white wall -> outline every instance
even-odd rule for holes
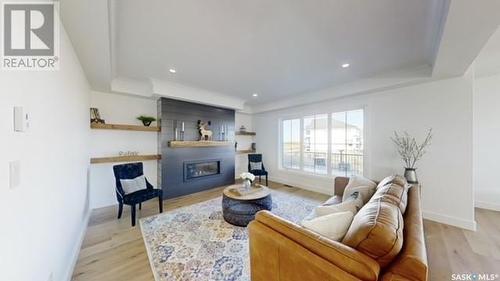
[[[120,151],[137,151],[140,155],[149,154],[158,154],[158,134],[154,132],[128,131],[116,130],[92,130],[91,134],[90,151],[92,157],[118,156]],[[116,94],[96,92],[91,92],[91,106],[99,109],[101,117],[108,123],[123,124],[134,124],[139,125],[143,124],[135,118],[141,115],[157,116],[157,105],[156,100],[152,99]],[[90,172],[90,204],[91,208],[98,208],[117,204],[115,192],[115,181],[112,166],[120,163],[105,163],[103,164],[92,164]],[[144,161],[144,172],[148,180],[153,186],[157,187],[157,173],[158,161]],[[156,125],[156,121],[152,125]]]
[[[500,211],[500,183],[498,180],[498,173],[500,154],[500,117],[499,113],[500,105],[500,75],[477,78],[474,84],[475,91],[474,96],[474,179],[476,207],[485,208]]]
[[[271,112],[256,114],[254,118],[254,126],[257,133],[258,150],[264,154],[264,162],[270,173],[270,179],[325,193],[333,193],[333,178],[310,176],[300,173],[289,172],[278,169],[279,131],[279,119],[284,117],[346,110],[364,107],[367,121],[366,125],[366,176],[375,179],[380,179],[393,173],[403,173],[403,166],[390,139],[394,130],[406,131],[422,139],[428,128],[433,128],[434,132],[433,144],[419,164],[418,175],[423,187],[423,200],[424,216],[430,219],[471,229],[475,227],[473,204],[472,171],[472,75],[469,73],[463,77],[428,83],[371,94],[344,98]]]
[[[35,280],[47,281],[53,272],[53,280],[69,280],[80,248],[80,243],[85,231],[88,217],[87,194],[87,175],[89,164],[89,86],[71,45],[63,29],[61,27],[60,69],[56,71],[0,71],[0,189],[2,224],[0,235],[0,267],[2,280],[30,281]],[[21,133],[13,131],[13,106],[24,106],[31,117],[31,126],[28,131]],[[20,186],[9,190],[9,162],[20,160]]]

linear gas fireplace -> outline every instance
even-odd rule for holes
[[[203,177],[211,176],[220,174],[220,160],[202,160],[204,161],[188,162],[184,162],[184,180],[187,181]]]
[[[184,142],[197,143],[200,138],[200,132],[198,126],[199,120],[209,123],[208,127],[212,132],[213,140],[220,140],[223,131],[228,133],[228,139],[233,139],[235,127],[235,110],[221,108],[165,98],[161,98],[158,103],[158,118],[162,120],[161,125],[160,138],[158,142],[161,153],[161,163],[160,167],[161,183],[164,199],[173,198],[227,185],[233,184],[235,180],[235,150],[233,145],[217,146],[196,146],[182,147],[170,145],[172,141],[181,142],[179,130],[184,131],[182,138]]]

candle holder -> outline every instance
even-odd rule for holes
[[[181,141],[184,141],[185,125],[185,123],[183,122],[181,122],[180,138]]]
[[[221,141],[225,141],[226,137],[225,128],[224,123],[220,128],[220,139]]]

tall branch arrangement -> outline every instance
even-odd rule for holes
[[[394,135],[391,139],[396,146],[399,154],[401,158],[405,164],[405,168],[415,168],[416,162],[421,159],[426,152],[426,148],[431,144],[432,136],[432,129],[429,129],[425,139],[421,144],[418,144],[415,138],[409,135],[406,131],[401,134],[395,131]]]

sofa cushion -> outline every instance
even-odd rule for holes
[[[408,184],[408,183],[404,177],[400,175],[390,175],[392,176],[388,176],[382,180],[381,180],[377,186],[377,190],[378,189],[388,184],[393,183],[398,184],[396,185],[404,186]]]
[[[385,202],[380,198],[376,200],[372,199],[356,214],[351,225],[344,238],[342,243],[358,250],[376,260],[382,268],[388,265],[397,256],[401,249],[403,244],[403,233],[404,221],[399,207],[391,203]]]
[[[408,191],[411,186],[407,184],[403,186],[395,183],[389,183],[377,189],[376,193],[373,196],[371,200],[380,200],[380,201],[392,204],[396,206],[400,209],[402,214],[404,214],[406,210],[408,198]]]

